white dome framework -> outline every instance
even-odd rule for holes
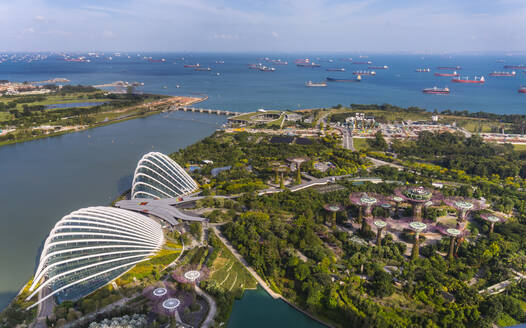
[[[45,241],[33,282],[30,288],[31,293],[28,300],[38,294],[41,290],[46,291],[45,296],[38,300],[32,307],[52,296],[56,297],[59,303],[68,300],[75,300],[87,295],[118,277],[130,269],[136,264],[147,259],[159,251],[165,241],[162,229],[159,223],[141,214],[121,209],[109,207],[90,207],[75,211],[58,221]]]
[[[131,196],[132,199],[152,199],[175,198],[189,194],[198,189],[198,185],[182,167],[166,155],[158,152],[151,152],[144,155],[139,161],[133,177]]]

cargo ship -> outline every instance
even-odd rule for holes
[[[430,72],[430,68],[418,68],[414,71],[417,72]]]
[[[344,72],[347,70],[344,68],[327,68],[326,71],[340,72]]]
[[[269,72],[274,72],[276,69],[273,67],[262,66],[258,67],[259,72],[260,71]]]
[[[387,69],[390,67],[386,65],[382,65],[384,66],[370,66],[367,68],[372,69]]]
[[[457,77],[460,75],[455,71],[451,73],[437,73],[433,74],[436,76],[445,77]]]
[[[516,73],[515,71],[507,72],[501,72],[495,71],[489,74],[490,76],[503,77],[511,77],[516,75]]]
[[[355,71],[354,70],[353,75],[366,76],[372,76],[376,75],[376,72],[374,71]]]
[[[365,61],[367,62],[360,61],[354,62],[353,60],[352,64],[361,65],[370,65],[373,63],[370,61]]]
[[[457,66],[459,65],[455,66],[443,66],[437,67],[437,69],[442,70],[461,70],[461,66]]]
[[[196,71],[210,71],[213,69],[209,67],[199,67],[197,68],[193,69]]]
[[[445,87],[446,88],[439,88],[435,86],[436,87],[430,88],[424,88],[422,91],[423,93],[428,94],[449,94],[450,92],[449,88]]]
[[[306,87],[327,87],[327,83],[323,82],[315,82],[309,81],[305,83]]]
[[[519,65],[504,65],[504,68],[507,69],[526,69],[526,65],[521,64]]]
[[[286,61],[282,61],[279,59],[277,60],[271,60],[272,63],[278,65],[288,65],[288,62]]]
[[[526,86],[520,86],[518,90],[519,93],[526,93]]]
[[[200,67],[200,64],[198,63],[196,64],[187,64],[182,67],[189,68],[196,68]]]
[[[306,62],[304,63],[297,63],[296,65],[299,67],[312,67],[312,68],[316,67],[320,67],[320,64],[317,64],[313,62]]]
[[[329,82],[361,82],[362,79],[360,75],[359,75],[354,79],[346,79],[334,78],[328,77],[325,79]]]
[[[261,64],[249,64],[248,67],[250,69],[259,69],[257,68],[261,66]]]
[[[453,79],[450,81],[457,83],[478,83],[482,84],[485,83],[485,80],[483,76],[478,79],[477,78],[475,75],[474,79],[470,79],[467,77],[464,79],[463,79],[459,77]]]

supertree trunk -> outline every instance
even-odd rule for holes
[[[412,253],[412,260],[415,260],[419,258],[419,237],[420,233],[417,232],[415,235],[415,242],[413,246]]]
[[[448,259],[452,260],[454,256],[455,240],[456,239],[455,237],[451,237],[449,249],[448,255]]]

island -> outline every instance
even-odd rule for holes
[[[35,274],[0,317],[0,327],[103,327],[110,324],[135,327],[225,327],[235,300],[241,298],[245,290],[260,287],[278,301],[285,302],[327,327],[482,327],[507,326],[526,321],[526,154],[520,150],[524,117],[462,112],[431,113],[419,108],[402,108],[386,105],[341,105],[331,108],[294,111],[259,111],[231,116],[227,125],[203,140],[169,155],[151,151],[138,160],[130,189],[110,205],[82,208],[60,218],[45,242]]]

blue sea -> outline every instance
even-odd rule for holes
[[[503,65],[526,64],[526,56],[484,55],[371,55],[367,58],[360,58],[355,54],[202,54],[152,53],[123,53],[119,58],[110,52],[98,58],[90,57],[91,63],[64,61],[60,56],[51,56],[42,61],[24,62],[5,62],[0,65],[0,79],[15,81],[38,81],[61,77],[69,79],[71,84],[102,84],[120,80],[144,82],[142,91],[171,95],[206,94],[209,98],[201,107],[248,112],[261,108],[270,109],[291,109],[333,106],[339,104],[379,104],[388,103],[404,107],[416,106],[430,110],[465,110],[473,112],[482,111],[511,114],[526,114],[526,95],[517,92],[520,85],[526,85],[526,74],[518,69],[516,77],[490,77],[489,73],[495,70],[503,71]],[[306,88],[305,81],[323,81],[326,77],[353,78],[353,70],[367,70],[367,65],[359,65],[343,60],[351,57],[356,61],[372,61],[374,65],[389,65],[389,70],[375,69],[377,76],[365,77],[361,83],[331,83],[325,88]],[[452,66],[461,65],[460,76],[485,76],[486,84],[454,84],[449,77],[438,77],[434,76],[438,66]],[[450,95],[427,95],[420,92],[424,87],[450,87]],[[322,65],[318,68],[299,68],[293,62],[300,58],[307,58]],[[277,68],[275,72],[264,72],[248,69],[248,65],[257,63]],[[213,71],[196,71],[183,65],[197,63],[204,67],[211,67]],[[277,65],[264,61],[262,57],[287,61],[289,65]],[[327,72],[326,68],[345,68],[347,72]],[[166,62],[153,62],[142,59],[144,55],[158,61],[164,58]],[[431,68],[431,73],[414,72],[418,68]]]

